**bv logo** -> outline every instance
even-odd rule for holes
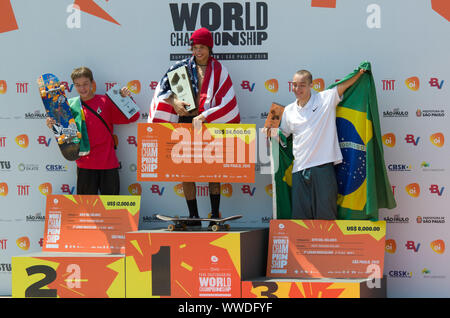
[[[444,80],[439,81],[437,78],[431,78],[429,82],[430,86],[433,87],[438,87],[436,88],[441,89],[444,83]]]
[[[229,198],[232,196],[233,188],[232,190],[232,185],[228,183],[221,185],[221,195],[222,195]]]
[[[388,239],[390,240],[386,240],[385,245],[385,251],[391,254],[394,254],[396,251],[396,241],[392,239]]]
[[[7,91],[7,84],[5,80],[0,80],[0,94],[5,94]]]
[[[133,80],[128,83],[127,86],[130,91],[135,94],[139,94],[141,90],[141,84],[139,80]]]
[[[16,242],[17,246],[23,250],[26,251],[29,249],[30,245],[30,241],[28,237],[24,236],[17,239]]]
[[[52,187],[51,183],[44,183],[40,185],[39,184],[38,190],[39,188],[40,193],[46,196],[52,193]]]
[[[382,138],[383,144],[389,147],[394,147],[396,143],[396,139],[395,134],[391,133],[388,133],[382,136]]]
[[[411,196],[415,198],[419,197],[420,193],[420,187],[418,183],[411,183],[405,187],[406,192]]]
[[[265,82],[265,88],[269,91],[273,93],[279,92],[278,91],[279,87],[279,83],[278,83],[277,79],[270,79]]]
[[[420,82],[418,77],[412,76],[414,77],[407,78],[405,81],[406,86],[410,89],[414,91],[418,91],[420,87]]]
[[[129,185],[128,190],[131,196],[132,195],[141,195],[142,193],[142,188],[140,184],[138,183],[134,183]]]
[[[248,91],[251,92],[254,90],[255,84],[255,83],[250,84],[250,82],[246,80],[243,80],[241,84],[242,89],[246,90],[250,90]]]
[[[418,252],[421,244],[419,242],[416,246],[416,243],[413,241],[407,241],[405,245],[408,251],[409,250],[413,250],[414,252]]]
[[[414,138],[416,137],[412,134],[407,134],[405,138],[406,143],[411,143],[415,146],[417,146],[419,142],[420,138],[421,137]]]
[[[445,245],[444,241],[439,239],[432,242],[430,244],[431,249],[438,254],[443,254],[445,251]]]
[[[25,134],[24,134],[17,136],[15,139],[17,145],[23,148],[27,148],[29,144],[29,139],[27,135]]]
[[[442,196],[443,192],[445,188],[446,187],[441,187],[439,190],[439,186],[436,184],[432,184],[429,189],[431,194],[437,194],[438,196]]]
[[[433,134],[430,136],[430,140],[432,144],[438,147],[443,147],[444,143],[444,136],[441,132]]]
[[[256,188],[257,187],[250,188],[250,186],[248,185],[243,185],[241,189],[243,194],[247,194],[251,196],[252,198],[255,192]]]
[[[155,185],[152,185],[150,189],[153,194],[159,194],[157,195],[162,196],[164,192],[165,188],[165,187],[160,188],[159,185],[153,184]],[[184,193],[183,194],[184,196]]]
[[[321,78],[316,78],[318,79],[314,79],[312,83],[313,85],[313,89],[318,92],[320,92],[324,90],[325,86],[324,80]]]

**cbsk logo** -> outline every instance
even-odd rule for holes
[[[445,187],[441,187],[439,190],[439,186],[436,184],[432,184],[429,189],[431,194],[437,194],[438,196],[442,196],[443,190],[444,192]]]
[[[441,89],[444,83],[444,81],[443,79],[440,83],[439,80],[436,78],[430,78],[430,79],[429,83],[431,87],[438,87],[436,88]],[[1,86],[0,88],[1,90]]]
[[[0,80],[0,94],[6,94],[7,90],[7,84],[5,80]]]
[[[405,245],[407,250],[412,250],[417,253],[419,250],[421,244],[419,243],[418,242],[416,246],[416,243],[413,241],[407,241]]]
[[[274,93],[278,92],[279,87],[279,83],[278,83],[277,79],[270,79],[265,82],[265,88],[270,92]]]
[[[420,138],[421,137],[414,138],[416,137],[412,134],[407,134],[405,138],[406,143],[411,143],[415,146],[417,146],[419,142]]]
[[[255,85],[255,83],[250,84],[250,82],[246,80],[243,80],[241,84],[242,89],[247,90],[249,90],[249,92],[253,92]]]
[[[418,183],[411,183],[405,187],[406,192],[411,196],[415,198],[419,197],[420,193],[420,187]]]
[[[318,92],[320,92],[324,90],[325,86],[324,80],[321,78],[316,78],[318,79],[314,79],[312,83],[313,85],[313,89]]]
[[[255,192],[256,188],[257,187],[250,188],[250,186],[248,185],[243,185],[241,189],[243,194],[247,194],[251,196],[252,198]]]
[[[37,140],[38,144],[42,145],[46,145],[44,146],[49,147],[49,145],[51,141],[52,138],[51,137],[47,139],[46,138],[45,136],[39,136]]]
[[[414,91],[418,91],[420,87],[420,82],[418,77],[414,76],[412,77],[410,77],[405,80],[405,83],[408,88]]]
[[[396,241],[392,239],[389,239],[385,241],[385,251],[391,254],[393,254],[395,253],[397,248],[396,245]]]
[[[443,254],[445,251],[445,244],[443,240],[438,239],[430,243],[430,246],[432,250],[438,254]]]
[[[403,270],[391,270],[393,271],[389,271],[389,277],[398,278],[411,278],[412,276],[412,272],[410,272]]]
[[[388,133],[382,136],[382,138],[383,144],[391,148],[395,146],[396,142],[396,138],[395,134],[391,133]]]
[[[142,188],[140,184],[138,183],[134,183],[129,185],[128,190],[131,196],[132,195],[141,195],[142,193]]]
[[[30,245],[30,241],[28,237],[24,236],[17,239],[16,242],[17,246],[23,250],[26,251],[29,249]]]
[[[0,196],[7,196],[8,194],[8,187],[7,183],[3,182],[1,183],[0,184]]]
[[[165,188],[165,187],[160,188],[159,185],[153,184],[155,185],[152,185],[150,189],[153,194],[159,194],[157,195],[162,196],[164,192]],[[184,196],[184,191],[183,194]]]
[[[18,135],[15,139],[17,145],[23,148],[27,148],[29,144],[29,139],[27,135],[25,134],[21,134],[23,135]]]
[[[442,133],[438,132],[438,133],[433,134],[430,136],[430,140],[432,144],[438,147],[443,147],[444,143],[444,135]]]

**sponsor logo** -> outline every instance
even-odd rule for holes
[[[438,196],[442,196],[442,195],[444,191],[445,187],[440,187],[436,184],[432,184],[429,189],[431,194],[437,194]]]
[[[410,77],[405,80],[405,84],[410,90],[414,91],[418,91],[420,87],[420,82],[418,77],[414,76],[412,77]]]
[[[128,193],[129,191],[130,195],[141,195],[142,193],[142,188],[140,184],[138,183],[132,183],[134,184],[130,184],[128,188]]]
[[[25,134],[21,134],[23,135],[19,135],[15,138],[16,144],[22,148],[27,148],[29,144],[29,139],[27,135]]]
[[[233,189],[231,184],[227,183],[228,184],[222,184],[221,187],[221,195],[230,198],[228,197],[232,197]]]
[[[412,278],[413,275],[412,272],[411,272],[404,270],[392,270],[388,272],[389,276],[389,277],[394,278]]]
[[[44,222],[45,220],[45,215],[42,215],[41,213],[37,213],[33,215],[31,214],[26,216],[26,222]]]
[[[395,80],[382,80],[382,87],[383,91],[394,91],[395,89]]]
[[[0,171],[4,172],[5,171],[11,171],[11,162],[9,161],[0,161]]]
[[[37,171],[39,170],[39,165],[37,164],[28,164],[20,163],[18,166],[18,170],[22,172],[26,172]]]
[[[417,138],[412,134],[407,134],[405,138],[406,143],[409,143],[415,145],[413,146],[417,146],[419,142],[420,138],[421,137],[417,137]]]
[[[384,220],[388,223],[404,224],[408,224],[409,222],[409,218],[407,217],[401,217],[401,216],[397,214],[392,217],[388,216],[384,217]]]
[[[416,253],[418,252],[421,244],[419,243],[414,242],[416,241],[407,241],[405,245],[405,246],[407,250],[411,250],[415,252]]]
[[[247,80],[243,80],[241,84],[242,89],[244,90],[248,90],[249,92],[253,92],[253,91],[255,87],[255,83],[251,83]]]
[[[443,216],[417,216],[416,218],[416,222],[419,224],[444,224],[445,222],[445,217]]]
[[[52,187],[51,183],[43,183],[38,186],[38,188],[39,192],[43,195],[47,196],[48,194],[52,194]]]
[[[382,140],[384,145],[390,147],[394,147],[396,143],[396,138],[395,134],[391,133],[388,133],[382,136]]]
[[[439,89],[443,88],[444,80],[439,81],[439,79],[435,78],[430,78],[430,79],[429,83],[431,87],[435,87]]]
[[[131,92],[135,94],[139,94],[141,90],[141,84],[139,80],[134,80],[129,82],[128,81],[127,87]]]
[[[265,84],[264,83],[266,89],[270,92],[274,93],[278,92],[279,86],[279,84],[277,79],[270,79],[266,81]]]
[[[16,241],[17,246],[21,249],[25,251],[27,251],[29,249],[30,245],[30,241],[28,237],[25,236],[18,238]]]
[[[389,239],[385,241],[385,251],[388,253],[393,254],[395,253],[397,248],[396,243],[396,241],[392,239]]]
[[[400,110],[400,108],[394,108],[393,110],[389,110],[383,111],[383,117],[386,118],[407,118],[409,113],[405,110]]]
[[[252,197],[253,197],[255,193],[256,187],[251,188],[250,185],[243,185],[241,188],[241,190],[243,194],[247,194]]]
[[[37,111],[25,113],[25,119],[46,119],[48,117],[47,114],[38,110],[35,110]]]
[[[420,187],[418,183],[410,183],[412,184],[408,184],[405,188],[406,192],[411,196],[415,198],[419,197],[420,195]]]
[[[3,183],[5,182],[1,183],[0,184],[0,196],[7,196],[8,194],[8,187],[7,183]]]
[[[433,110],[427,110],[417,109],[416,113],[416,117],[430,117],[428,118],[437,117],[445,117],[445,110],[443,109],[437,110],[439,109]]]
[[[323,79],[321,78],[316,78],[318,79],[314,79],[312,83],[314,85],[312,86],[315,91],[320,92],[324,90],[325,88],[325,84]]]
[[[440,148],[441,147],[443,147],[444,143],[444,135],[442,133],[438,132],[439,133],[435,133],[430,136],[430,142],[434,145]]]
[[[388,170],[394,172],[401,172],[412,171],[412,166],[409,164],[389,164],[388,166]]]
[[[445,243],[443,240],[439,239],[438,240],[432,241],[430,244],[431,249],[436,253],[439,254],[444,254],[445,250]]]
[[[6,94],[7,90],[7,82],[4,80],[0,80],[0,94]]]

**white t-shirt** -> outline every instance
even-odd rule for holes
[[[282,116],[280,128],[285,136],[293,135],[293,147],[294,163],[292,173],[297,172],[312,167],[331,162],[335,164],[342,162],[342,156],[338,141],[336,126],[336,106],[341,100],[338,94],[337,87],[314,94],[311,94],[311,97],[307,104],[303,107],[298,106],[296,101],[286,106]]]

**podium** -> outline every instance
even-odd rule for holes
[[[125,298],[125,232],[137,230],[139,218],[140,196],[98,196],[76,195],[47,195],[44,241],[42,252],[12,257],[12,298],[40,297],[59,298]]]
[[[158,230],[130,232],[126,234],[126,297],[143,298],[159,297],[192,298],[206,297],[211,298],[236,298],[241,297],[241,281],[264,275],[266,268],[268,229],[233,229],[225,232],[195,231],[170,232],[166,230]]]

